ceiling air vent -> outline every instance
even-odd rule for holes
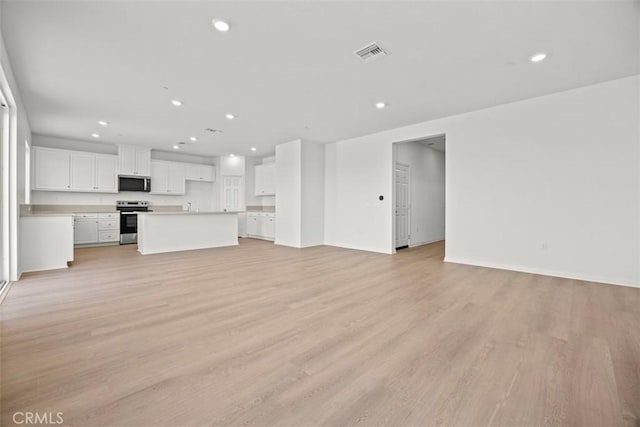
[[[216,134],[219,133],[223,133],[223,131],[218,129],[208,128],[203,129],[208,132]]]
[[[370,61],[378,57],[384,56],[387,54],[385,50],[381,48],[378,44],[374,42],[354,52],[357,55],[366,62]]]

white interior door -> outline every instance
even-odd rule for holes
[[[396,237],[395,248],[409,246],[410,233],[409,235],[410,225],[410,173],[409,166],[404,164],[396,163],[395,170],[395,225]]]
[[[240,176],[223,176],[223,209],[226,211],[240,211],[242,207],[242,190],[243,178]]]

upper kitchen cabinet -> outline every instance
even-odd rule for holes
[[[269,164],[255,165],[255,196],[271,196],[275,195],[275,163],[267,163]]]
[[[102,192],[112,192],[114,193],[118,192],[118,181],[117,176],[118,164],[118,160],[117,156],[111,155],[95,155],[95,180],[96,190]]]
[[[151,194],[178,195],[184,195],[186,191],[185,180],[185,165],[181,163],[154,160],[151,164]]]
[[[151,149],[142,147],[123,145],[118,145],[119,167],[119,175],[142,176],[151,176]]]
[[[211,182],[215,182],[215,167],[211,165],[199,164],[185,164],[185,174],[186,180],[196,181]]]
[[[88,192],[117,192],[117,157],[112,155],[106,155],[83,152],[44,148],[40,147],[33,147],[34,160],[33,175],[33,190]]]
[[[117,192],[117,157],[112,155],[103,155],[81,152],[71,152],[70,173],[71,191],[84,192]]]
[[[33,147],[32,151],[33,157],[33,184],[32,188],[35,190],[60,191],[70,191],[70,151],[37,147]]]

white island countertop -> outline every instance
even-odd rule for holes
[[[158,253],[211,248],[238,245],[238,212],[227,212],[221,211],[201,212],[175,211],[173,212],[138,212],[138,250],[142,255]]]

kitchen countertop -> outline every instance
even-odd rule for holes
[[[19,216],[24,217],[64,217],[73,216],[74,214],[75,213],[69,212],[38,212],[24,213],[24,212]]]
[[[139,212],[135,212],[139,215],[200,215],[223,214],[236,214],[243,213],[240,211],[196,211],[190,212],[186,211],[170,212],[155,212],[157,211],[149,212],[145,212],[141,211]]]
[[[246,207],[246,212],[268,212],[275,213],[275,206],[251,206],[251,205]]]

